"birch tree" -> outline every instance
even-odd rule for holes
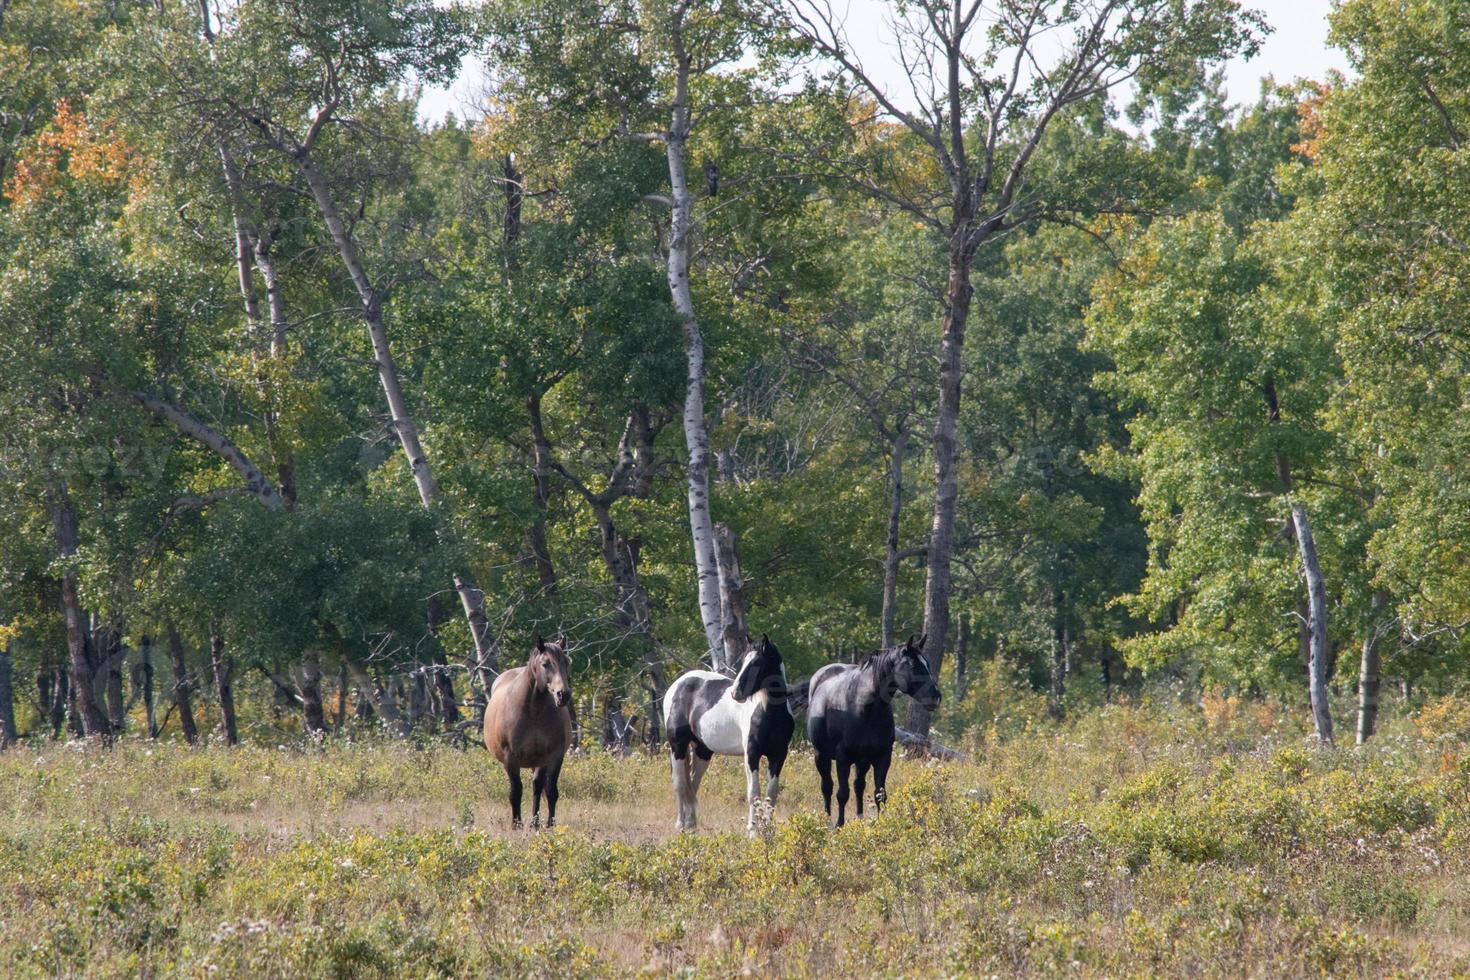
[[[571,0],[536,3],[509,2],[495,6],[492,78],[503,96],[535,100],[564,128],[590,141],[614,141],[661,150],[665,174],[657,187],[639,181],[636,191],[659,237],[652,250],[664,273],[683,341],[684,387],[682,421],[685,449],[685,488],[699,612],[708,659],[718,668],[725,665],[718,566],[711,501],[711,452],[707,402],[710,362],[697,282],[702,251],[700,206],[718,208],[718,162],[690,163],[701,131],[738,108],[774,98],[763,91],[757,73],[738,70],[736,64],[762,42],[764,28],[753,7],[682,0],[669,4],[641,5],[619,0]],[[757,191],[753,181],[744,193]]]
[[[356,220],[344,211],[339,195],[343,188],[330,171],[332,159],[373,130],[368,118],[383,96],[411,77],[428,81],[445,77],[456,68],[468,39],[460,13],[424,3],[382,3],[371,12],[328,2],[305,8],[262,1],[240,5],[223,24],[209,25],[210,10],[202,6],[196,33],[208,54],[184,65],[167,45],[179,42],[179,35],[164,28],[149,38],[160,64],[177,63],[164,73],[180,103],[208,106],[208,121],[233,143],[260,146],[277,157],[312,202],[354,293],[388,411],[390,426],[400,445],[421,504],[439,514],[447,508],[406,394],[388,332],[388,297],[381,278],[374,274],[355,229]],[[466,568],[454,574],[454,586],[470,628],[474,651],[474,671],[483,686],[496,663],[482,592]],[[244,227],[238,256],[247,308],[254,291],[245,284],[247,246],[253,236],[258,261],[262,238]],[[227,186],[235,184],[233,155],[226,149],[221,154]],[[269,77],[268,87],[255,83]]]
[[[670,217],[666,263],[670,294],[684,334],[687,372],[682,424],[688,456],[686,473],[688,509],[697,580],[699,608],[712,663],[718,669],[728,664],[723,642],[724,613],[721,603],[717,549],[710,507],[710,448],[705,405],[706,369],[704,341],[695,308],[690,279],[694,246],[693,201],[688,172],[687,149],[695,118],[691,101],[691,73],[711,71],[722,57],[731,57],[730,48],[709,50],[690,34],[692,3],[679,0],[670,7],[664,27],[672,63],[673,95],[668,107],[669,129],[653,138],[661,138],[666,147],[670,188]],[[696,53],[703,55],[696,64]]]
[[[1157,224],[1139,250],[1101,292],[1088,317],[1092,342],[1115,363],[1101,382],[1139,411],[1129,425],[1141,484],[1140,501],[1151,539],[1147,577],[1131,604],[1135,611],[1172,625],[1127,642],[1130,662],[1147,667],[1181,657],[1195,660],[1209,679],[1277,686],[1286,678],[1306,681],[1314,726],[1321,743],[1334,740],[1326,693],[1332,665],[1329,605],[1352,610],[1368,589],[1354,542],[1362,538],[1368,487],[1346,448],[1325,426],[1325,412],[1341,371],[1326,324],[1307,313],[1314,299],[1275,267],[1274,239],[1265,231],[1241,244],[1216,214]]]
[[[1366,476],[1372,514],[1364,545],[1372,573],[1372,601],[1362,603],[1357,739],[1370,738],[1377,723],[1382,672],[1387,668],[1407,682],[1463,675],[1464,627],[1470,620],[1470,575],[1461,556],[1470,531],[1470,492],[1460,474],[1470,427],[1465,409],[1470,348],[1470,200],[1462,166],[1470,132],[1470,46],[1462,11],[1427,3],[1398,5],[1375,0],[1352,0],[1334,8],[1331,39],[1344,50],[1355,76],[1351,82],[1327,80],[1303,105],[1302,153],[1312,161],[1313,196],[1292,216],[1300,254],[1313,256],[1305,283],[1321,292],[1323,318],[1331,323],[1345,378],[1332,414],[1332,431],[1347,442]]]

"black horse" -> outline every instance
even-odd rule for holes
[[[829,821],[832,815],[832,763],[836,762],[838,783],[836,826],[844,825],[851,767],[856,766],[857,816],[862,817],[867,772],[874,769],[875,803],[879,810],[886,801],[886,778],[891,762],[896,730],[892,703],[895,693],[902,691],[932,709],[940,703],[940,690],[921,652],[925,639],[910,637],[906,644],[874,652],[860,664],[830,664],[817,671],[808,682],[807,731],[812,744]]]

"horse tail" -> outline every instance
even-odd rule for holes
[[[787,696],[790,709],[794,712],[806,710],[810,699],[810,686],[811,678],[807,677],[799,680],[787,686]]]

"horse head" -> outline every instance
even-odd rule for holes
[[[565,707],[571,701],[570,662],[565,650],[564,638],[548,643],[538,636],[527,666],[533,677],[536,689],[548,691],[558,707]]]
[[[922,651],[928,636],[922,636],[916,639],[911,635],[903,647],[893,648],[893,662],[892,675],[894,688],[907,694],[930,710],[937,707],[941,698],[941,693]]]
[[[758,645],[748,651],[739,668],[731,692],[732,698],[738,702],[743,702],[764,690],[771,694],[784,695],[786,684],[783,659],[775,646],[764,633]]]

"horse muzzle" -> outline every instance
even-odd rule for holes
[[[553,698],[554,702],[557,707],[565,707],[570,703],[571,697],[569,690],[565,689],[553,692]]]

